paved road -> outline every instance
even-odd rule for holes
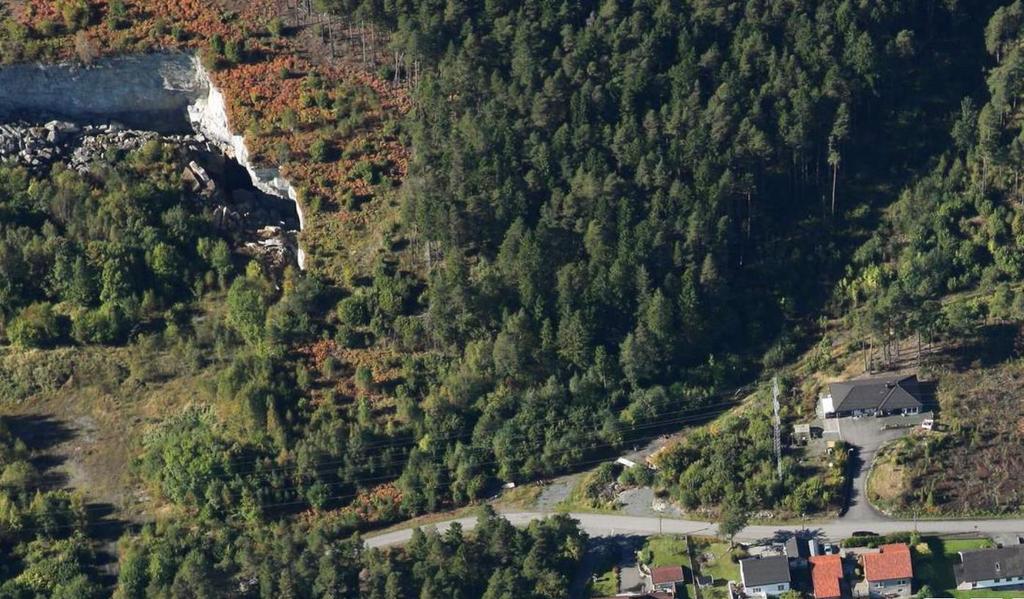
[[[610,514],[570,513],[587,533],[594,537],[622,535],[685,534],[715,534],[717,527],[714,523],[676,519],[627,516]],[[909,521],[887,520],[868,524],[843,520],[835,520],[806,526],[792,525],[762,525],[748,526],[735,539],[745,542],[755,542],[776,537],[779,532],[806,529],[826,539],[837,541],[852,536],[853,532],[865,530],[881,534],[912,530],[915,524]],[[917,530],[922,533],[947,534],[976,534],[991,535],[1024,534],[1024,519],[1011,520],[949,521],[918,521]],[[381,547],[405,543],[411,536],[412,529],[404,529],[366,538],[366,544],[371,547]],[[516,526],[524,526],[533,520],[552,515],[544,512],[511,512],[501,514]],[[476,525],[476,517],[469,517],[430,525],[443,532],[453,522],[459,522],[467,531]]]
[[[779,537],[780,532],[806,529],[825,539],[836,541],[852,536],[855,531],[868,531],[882,534],[912,530],[915,526],[914,522],[891,519],[876,511],[866,499],[867,474],[877,452],[882,446],[906,434],[908,429],[881,431],[881,425],[890,422],[915,424],[930,413],[911,418],[896,417],[888,418],[843,419],[839,436],[859,448],[854,458],[859,462],[853,472],[852,496],[849,510],[840,518],[810,525],[761,525],[749,526],[736,537],[741,542],[756,542]],[[679,534],[715,534],[718,528],[714,523],[667,517],[661,518],[639,515],[615,514],[570,513],[572,517],[580,521],[581,526],[591,537],[607,537],[621,535],[637,535],[644,536],[662,533]],[[1024,535],[1024,519],[1011,520],[972,520],[919,521],[916,526],[919,532],[941,534]],[[405,543],[411,536],[412,528],[370,536],[366,541],[369,547],[380,547]],[[533,520],[551,515],[556,512],[541,509],[536,511],[518,511],[501,514],[515,525],[524,526]],[[475,516],[434,524],[442,532],[453,522],[459,522],[467,531],[475,525]]]

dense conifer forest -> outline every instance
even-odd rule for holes
[[[287,164],[309,212],[311,269],[266,270],[212,224],[208,208],[182,200],[184,155],[159,142],[113,157],[86,176],[57,165],[46,175],[0,164],[0,557],[0,597],[479,597],[565,597],[584,552],[585,536],[571,519],[557,516],[518,530],[486,508],[475,532],[419,533],[403,549],[367,550],[358,534],[410,517],[480,502],[509,481],[520,485],[594,466],[621,451],[728,411],[737,389],[751,390],[820,342],[825,320],[888,360],[908,336],[933,341],[977,334],[982,325],[1023,320],[1024,145],[1018,101],[1024,82],[1021,3],[822,0],[385,1],[315,0],[316,9],[385,31],[397,66],[381,65],[370,83],[334,85],[328,68],[299,73],[273,53],[295,35],[272,11],[290,2],[266,2],[268,21],[222,7],[214,37],[202,37],[206,9],[182,2],[197,21],[152,23],[146,0],[58,0],[24,12],[0,8],[4,61],[62,56],[58,47],[151,27],[153,40],[195,48],[226,79],[270,65],[297,105],[276,113],[253,92],[241,113],[260,156]],[[766,402],[759,399],[666,451],[654,484],[686,509],[813,513],[835,508],[844,487],[843,464],[821,474],[787,461],[777,478]],[[140,511],[117,523],[47,474],[46,450],[15,434],[31,401],[86,403],[112,397],[137,418],[123,423],[119,451]],[[930,460],[987,442],[963,415],[951,438],[913,459]],[[373,243],[346,249],[338,230],[362,232]],[[915,501],[935,490],[935,473],[922,472]],[[1017,439],[1011,427],[991,435]]]

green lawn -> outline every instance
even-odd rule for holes
[[[728,595],[726,585],[729,580],[739,580],[739,566],[731,561],[729,544],[713,538],[690,538],[697,555],[708,554],[714,558],[697,566],[701,574],[714,577],[716,586],[702,591],[702,595],[707,599],[726,599]],[[650,565],[654,567],[680,565],[688,568],[690,564],[685,538],[667,535],[649,537],[640,555],[650,555]],[[695,596],[689,584],[685,586],[685,597],[680,593],[680,599]],[[684,587],[680,587],[681,593]]]
[[[690,561],[688,556],[685,537],[667,535],[649,537],[641,551],[641,555],[650,557],[648,564],[653,567],[670,566],[682,566],[688,569]],[[677,599],[685,599],[695,596],[690,584],[678,587]]]
[[[685,538],[672,536],[651,536],[647,541],[643,550],[651,552],[651,563],[652,567],[671,566],[677,565],[689,567],[689,559],[687,555]]]
[[[1024,596],[1024,591],[1019,590],[1015,591],[1006,591],[986,590],[980,589],[969,591],[956,591],[952,593],[952,596],[958,599],[983,599],[987,598],[1000,599],[1019,599]]]
[[[613,570],[609,570],[594,582],[591,589],[591,597],[607,597],[616,595],[618,592],[618,578]]]
[[[943,540],[936,537],[923,537],[920,545],[913,547],[914,575],[921,585],[927,584],[936,596],[979,597],[999,597],[998,592],[989,592],[971,595],[971,592],[953,593],[956,585],[953,573],[953,567],[958,559],[957,553],[962,550],[982,548],[991,546],[989,539]],[[1021,597],[1024,593],[1018,591],[1016,596]],[[921,545],[925,545],[927,549],[923,551]]]
[[[698,567],[703,575],[710,575],[716,580],[716,587],[720,581],[723,586],[730,580],[740,580],[739,565],[731,560],[730,544],[709,539],[693,539],[698,558],[703,555],[713,556],[708,562],[698,559],[700,564]]]

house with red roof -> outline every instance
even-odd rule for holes
[[[843,585],[843,565],[841,555],[815,555],[808,559],[813,590],[814,599],[840,599],[844,596]]]
[[[674,595],[677,589],[677,585],[685,582],[684,572],[682,566],[670,566],[656,567],[651,569],[651,582],[655,592],[666,592]]]
[[[912,559],[909,546],[904,543],[882,545],[877,553],[867,553],[863,555],[864,573],[870,597],[876,599],[899,597],[908,597],[912,595],[913,577]]]

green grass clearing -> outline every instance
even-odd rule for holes
[[[729,543],[711,539],[694,539],[695,550],[697,554],[698,567],[701,574],[712,576],[715,581],[715,586],[724,586],[730,580],[740,580],[739,565],[731,560],[731,549]]]
[[[689,561],[686,546],[686,541],[684,537],[668,536],[652,536],[647,540],[642,551],[644,562],[655,567],[679,565],[689,567]]]
[[[532,484],[528,485],[520,485],[512,489],[503,491],[495,504],[508,507],[523,508],[534,506],[543,489],[540,485]]]

